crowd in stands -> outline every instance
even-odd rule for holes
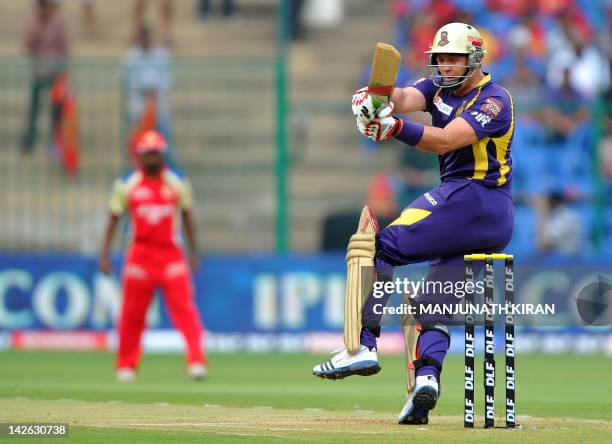
[[[394,42],[403,52],[403,65],[398,84],[408,84],[418,78],[429,75],[427,51],[436,29],[452,20],[474,24],[482,34],[487,51],[483,68],[512,93],[516,112],[516,127],[513,145],[514,170],[513,181],[516,204],[515,234],[510,249],[523,257],[553,254],[576,258],[595,255],[612,242],[612,127],[610,81],[612,0],[389,0],[390,13],[395,24]],[[126,117],[131,135],[151,127],[149,114],[156,114],[155,126],[171,141],[168,95],[172,84],[172,52],[173,1],[169,0],[132,0],[134,36],[123,60],[123,81]],[[62,19],[59,0],[36,0],[32,16],[26,23],[22,43],[33,62],[30,101],[24,124],[21,148],[24,155],[33,152],[37,143],[37,122],[42,99],[66,72],[69,49],[67,23]],[[397,170],[375,177],[368,201],[381,204],[384,217],[390,217],[436,183],[438,177],[436,157],[418,151],[400,149]],[[224,19],[234,19],[241,14],[233,0],[199,0],[194,14],[205,20],[218,9]],[[85,38],[99,39],[95,11],[103,6],[103,2],[82,0],[82,27]],[[299,18],[305,1],[291,0],[291,37],[296,40],[305,37]],[[144,21],[149,5],[159,9],[159,19],[154,28]],[[52,121],[58,121],[56,106],[52,111]]]
[[[612,2],[581,0],[392,0],[389,7],[395,24],[395,44],[403,51],[403,67],[397,84],[408,84],[418,78],[429,75],[427,50],[437,29],[445,23],[456,21],[476,25],[483,37],[487,51],[483,68],[512,93],[516,112],[516,126],[513,147],[514,170],[513,183],[516,206],[515,234],[508,249],[525,258],[551,256],[585,260],[612,243],[612,150],[610,88],[611,28]],[[401,150],[400,169],[387,174],[387,179],[400,209],[431,184],[438,168],[415,154],[407,155]],[[377,177],[373,186],[380,186],[381,177]]]
[[[173,30],[176,4],[171,0],[131,0],[131,19],[127,22],[132,28],[129,40],[129,46],[122,60],[122,92],[129,149],[138,136],[147,130],[156,129],[164,134],[169,143],[168,160],[171,166],[178,166],[172,146],[172,138],[169,97],[172,88]],[[32,77],[30,90],[30,102],[25,120],[21,144],[21,152],[27,156],[34,151],[38,141],[38,116],[47,96],[52,95],[60,80],[69,85],[68,59],[69,55],[69,36],[68,23],[63,16],[62,0],[32,0],[33,9],[24,26],[22,45],[32,63]],[[100,8],[109,6],[94,0],[81,0],[81,33],[83,38],[104,46],[104,38],[100,35],[97,14]],[[234,0],[198,0],[194,5],[194,16],[206,22],[218,9],[224,21],[233,21],[241,14]],[[300,19],[304,0],[289,0],[288,20],[289,24],[288,35],[291,40],[302,40],[306,35]],[[42,141],[59,151],[56,134],[62,125],[57,112],[58,107],[51,105],[52,136],[54,140]],[[147,16],[157,16],[155,23],[149,23]],[[149,9],[154,9],[156,14],[149,14]]]

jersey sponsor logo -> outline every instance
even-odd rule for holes
[[[136,211],[136,215],[141,218],[145,220],[151,225],[155,225],[159,224],[162,220],[168,217],[173,217],[175,212],[175,207],[171,204],[144,204],[137,207]]]
[[[484,112],[493,118],[497,118],[503,109],[503,105],[502,102],[492,97],[487,97],[485,103],[481,106],[480,110]]]
[[[448,116],[450,116],[453,110],[453,107],[449,106],[450,105],[444,103],[442,99],[438,96],[434,96],[433,102],[437,109],[442,113]]]
[[[434,199],[429,192],[427,192],[423,194],[425,198],[432,206],[436,206],[438,204],[437,200]]]
[[[142,279],[147,279],[148,275],[145,269],[136,264],[128,262],[125,267],[124,272],[124,276],[129,278]]]
[[[481,124],[482,127],[491,122],[492,118],[492,117],[486,114],[477,111],[473,111],[469,114],[471,114],[477,122]]]
[[[137,200],[148,200],[153,198],[153,192],[149,188],[142,186],[141,186],[134,188],[131,194],[132,199]]]
[[[177,262],[173,262],[167,265],[165,269],[164,274],[166,278],[170,278],[185,275],[189,270],[186,263],[183,261],[179,261]]]

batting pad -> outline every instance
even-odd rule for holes
[[[345,298],[344,335],[345,348],[350,353],[356,353],[360,345],[360,335],[362,324],[361,318],[363,305],[375,280],[374,262],[376,235],[379,229],[378,223],[375,216],[368,206],[364,206],[361,214],[357,231],[351,238],[348,245],[346,258],[347,266],[347,274]]]

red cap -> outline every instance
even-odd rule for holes
[[[151,129],[150,131],[147,131],[139,137],[135,146],[135,152],[140,155],[149,152],[155,152],[162,153],[166,150],[167,146],[164,136],[160,133]]]

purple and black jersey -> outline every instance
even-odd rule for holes
[[[512,160],[510,150],[514,129],[514,111],[510,94],[487,75],[471,92],[458,98],[451,90],[436,87],[431,79],[421,79],[413,84],[426,98],[427,110],[432,116],[433,126],[443,128],[456,116],[465,119],[474,130],[479,140],[473,144],[439,156],[442,183],[414,200],[397,219],[381,230],[376,237],[376,256],[374,265],[378,281],[392,280],[394,266],[425,262],[431,263],[427,282],[462,282],[465,278],[464,255],[472,253],[498,253],[504,251],[511,239],[514,225],[514,208],[511,190]],[[450,344],[449,336],[438,327],[446,324],[452,319],[445,315],[423,313],[416,318],[421,326],[429,325],[433,328],[422,329],[418,338],[415,371],[416,377],[431,376],[438,380],[445,356]],[[391,294],[379,298],[370,293],[364,304],[361,344],[368,347],[375,347],[382,316],[375,308],[377,304],[387,305]],[[460,305],[462,295],[453,292],[437,291],[416,294],[416,302],[446,306]],[[416,367],[417,360],[426,364]]]
[[[456,178],[469,179],[488,187],[511,186],[512,161],[510,149],[514,131],[514,112],[512,99],[508,91],[492,80],[490,74],[485,74],[485,78],[472,90],[464,96],[455,96],[451,90],[435,86],[431,78],[423,78],[410,85],[422,93],[426,100],[427,110],[432,116],[432,126],[443,128],[456,117],[463,117],[471,126],[480,140],[476,143],[439,156],[440,169],[442,182]]]

